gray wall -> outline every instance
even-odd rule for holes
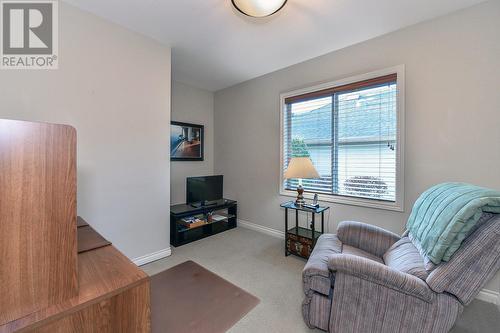
[[[212,175],[214,171],[214,129],[213,125],[214,115],[214,96],[213,92],[206,91],[183,84],[179,82],[173,81],[172,86],[172,120],[204,125],[204,136],[205,140],[204,145],[204,161],[175,161],[171,162],[171,181],[170,185],[171,193],[171,204],[185,203],[186,199],[186,177],[195,176]]]
[[[1,106],[0,117],[6,118],[70,124],[77,129],[78,163],[78,213],[129,257],[134,258],[164,249],[169,247],[169,172],[170,72],[170,49],[151,40],[68,5],[60,1],[60,61],[58,70],[48,71],[35,71],[5,70],[0,73]]]
[[[284,229],[283,212],[279,207],[279,203],[292,198],[279,196],[280,147],[279,94],[297,88],[386,68],[401,64],[406,64],[406,106],[405,213],[335,204],[331,205],[328,227],[333,232],[340,220],[360,220],[401,233],[412,206],[420,193],[433,184],[445,181],[463,181],[500,189],[500,129],[500,95],[498,91],[500,84],[500,1],[491,1],[484,4],[402,30],[295,65],[218,92],[215,96],[215,172],[225,174],[225,195],[239,201],[241,219],[267,227],[280,230]],[[499,276],[489,284],[488,289],[499,290],[500,280]]]

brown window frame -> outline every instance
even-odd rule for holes
[[[285,98],[285,104],[289,104],[309,100],[309,99],[325,97],[340,92],[351,91],[368,87],[373,86],[379,84],[383,84],[392,82],[397,81],[397,72],[392,74],[386,75],[374,78],[329,88]]]

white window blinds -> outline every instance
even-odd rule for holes
[[[283,122],[283,161],[282,172],[286,170],[291,157],[306,156],[310,157],[321,178],[302,180],[305,191],[334,195],[373,199],[394,202],[396,198],[396,153],[398,148],[397,135],[397,77],[395,74],[306,94],[285,99]],[[284,180],[283,189],[295,190],[298,184],[298,179]]]

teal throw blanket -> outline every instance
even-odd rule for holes
[[[407,224],[407,229],[413,240],[419,243],[421,250],[435,265],[443,261],[447,262],[460,246],[462,242],[474,229],[478,221],[483,213],[500,213],[500,191],[497,191],[463,183],[443,183],[430,188],[419,197],[413,208]]]

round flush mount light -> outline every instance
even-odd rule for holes
[[[269,16],[279,11],[286,4],[287,0],[231,0],[236,9],[242,13],[248,16],[255,17],[264,17]]]

